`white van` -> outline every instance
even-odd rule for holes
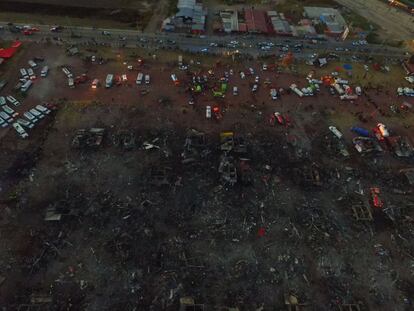
[[[338,138],[341,139],[343,136],[343,134],[334,126],[329,126],[329,130]]]
[[[138,73],[136,81],[136,84],[140,85],[141,83],[142,85],[143,75],[142,73]]]
[[[20,105],[20,102],[12,96],[10,95],[6,97],[7,101],[12,104],[16,106]]]
[[[150,76],[151,75],[147,74],[145,76],[145,84],[149,84],[150,82]]]
[[[65,67],[63,67],[62,70],[64,73],[68,78],[72,78],[73,76],[71,72]]]
[[[235,86],[233,88],[233,95],[236,96],[238,95],[238,88],[239,87]]]
[[[37,67],[37,65],[33,60],[29,60],[28,63],[30,67],[35,68]]]
[[[37,79],[36,78],[36,76],[33,70],[34,69],[29,68],[27,71],[28,74],[30,79],[33,80]]]
[[[68,85],[70,88],[74,88],[75,87],[73,78],[68,78]]]
[[[21,87],[21,91],[24,93],[28,91],[28,90],[32,85],[32,80],[27,80]]]
[[[22,77],[26,79],[28,78],[28,75],[26,69],[22,68],[21,67],[20,72]]]
[[[206,118],[209,119],[210,119],[212,115],[211,106],[206,106]]]
[[[46,77],[48,73],[49,69],[48,66],[44,66],[41,71],[41,77]]]

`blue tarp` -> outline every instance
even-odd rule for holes
[[[350,64],[344,64],[343,67],[345,70],[352,70],[352,65]]]

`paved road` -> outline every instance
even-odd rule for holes
[[[105,44],[113,46],[119,46],[134,47],[139,46],[151,49],[155,49],[169,47],[192,51],[199,52],[205,49],[210,53],[224,53],[237,51],[255,56],[266,54],[280,54],[278,46],[268,51],[261,51],[256,45],[261,42],[271,42],[276,45],[289,45],[293,49],[294,45],[302,44],[304,48],[299,52],[295,52],[295,56],[302,57],[316,52],[334,52],[339,54],[352,55],[362,55],[381,56],[393,58],[400,58],[404,56],[405,50],[397,48],[371,44],[357,47],[353,46],[352,42],[322,41],[312,45],[309,40],[296,38],[276,37],[266,37],[254,35],[236,36],[189,36],[184,34],[170,33],[145,33],[133,30],[115,29],[99,29],[88,27],[68,27],[59,33],[54,33],[49,30],[51,26],[45,25],[30,25],[40,30],[31,36],[26,36],[21,33],[11,33],[8,29],[7,23],[0,22],[0,26],[4,26],[5,29],[0,32],[1,37],[8,40],[18,38],[22,40],[40,41],[41,39],[48,38],[52,40],[62,40],[68,43],[101,44]],[[235,39],[238,43],[236,47],[228,47],[229,43]],[[212,42],[217,43],[220,47],[209,47]],[[18,26],[23,26],[23,24],[15,24]]]
[[[392,38],[396,40],[412,40],[414,37],[414,18],[409,14],[386,4],[385,2],[377,0],[334,0],[344,6],[349,8],[355,12],[381,28],[380,37],[382,32],[385,35],[382,37]]]

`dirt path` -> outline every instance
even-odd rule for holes
[[[381,27],[383,31],[378,34],[384,38],[390,38],[398,40],[408,40],[414,38],[414,18],[407,14],[389,6],[382,2],[377,0],[334,0],[338,3],[351,9],[363,17]]]
[[[162,22],[166,17],[167,19],[168,9],[168,0],[160,0],[156,2],[154,9],[153,14],[149,22],[144,31],[144,32],[151,33],[159,32],[161,29]]]

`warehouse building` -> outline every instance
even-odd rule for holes
[[[292,27],[286,19],[285,20],[284,14],[280,13],[280,14],[275,11],[268,11],[267,14],[269,18],[275,34],[280,35],[293,36],[294,32]]]
[[[342,16],[339,11],[333,8],[317,7],[304,7],[305,15],[310,19],[314,20],[314,23],[322,23],[326,25],[326,29],[325,34],[328,36],[338,37],[342,35],[347,28],[347,25],[345,20]]]
[[[199,34],[205,32],[205,27],[206,21],[207,11],[200,3],[195,0],[179,0],[177,4],[177,9],[178,11],[175,15],[164,20],[162,27],[162,30],[167,31],[179,31],[190,32]]]

